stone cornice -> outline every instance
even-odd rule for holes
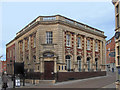
[[[59,20],[55,20],[53,21],[39,21],[35,23],[30,27],[26,29],[26,30],[21,32],[20,34],[15,37],[15,39],[16,39],[23,35],[29,31],[36,26],[40,24],[41,25],[47,25],[60,24],[68,26],[74,28],[81,30],[85,32],[89,33],[100,36],[104,38],[105,38],[107,37],[102,34],[100,34],[91,30],[82,28],[83,27],[79,27],[75,25],[69,23]]]

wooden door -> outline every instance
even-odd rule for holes
[[[54,78],[54,62],[52,61],[45,61],[44,64],[44,79],[47,80],[53,80]]]

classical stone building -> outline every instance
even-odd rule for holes
[[[62,81],[67,80],[71,78],[77,79],[80,78],[84,78],[96,76],[101,75],[105,75],[105,46],[106,40],[105,42],[106,35],[105,37],[104,32],[89,26],[73,20],[60,15],[56,15],[54,16],[40,16],[38,17],[33,21],[16,34],[16,37],[11,42],[7,44],[7,48],[15,44],[15,62],[24,62],[24,66],[27,73],[27,79],[34,71],[34,77],[37,77],[34,79],[45,80],[53,80]],[[9,51],[10,50],[6,51],[9,52]]]

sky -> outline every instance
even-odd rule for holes
[[[115,26],[114,6],[111,1],[111,0],[91,0],[82,0],[80,1],[76,0],[72,0],[64,1],[66,0],[56,1],[52,0],[51,2],[46,0],[42,1],[30,0],[31,1],[26,0],[26,2],[22,0],[18,2],[16,2],[13,0],[9,1],[7,0],[3,1],[3,0],[0,3],[0,25],[0,55],[3,55],[2,60],[6,60],[6,44],[12,40],[15,37],[16,33],[26,26],[28,24],[37,17],[40,16],[49,16],[59,14],[64,16],[82,23],[86,24],[90,26],[101,30],[104,31],[106,36],[107,36],[106,40],[110,39],[114,34]]]

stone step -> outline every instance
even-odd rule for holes
[[[54,84],[55,82],[55,80],[40,80],[39,83],[42,84]]]

